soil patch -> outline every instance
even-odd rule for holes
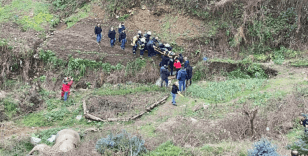
[[[164,93],[156,92],[151,92],[147,93],[142,93],[132,94],[124,96],[110,96],[98,97],[94,96],[89,98],[87,104],[87,108],[89,111],[89,113],[104,120],[108,118],[117,118],[119,117],[124,118],[128,118],[137,115],[141,112],[147,111],[146,110],[146,108],[150,106],[152,104],[159,100],[161,100],[164,95]]]

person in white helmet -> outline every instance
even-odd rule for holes
[[[145,50],[146,50],[146,41],[144,37],[140,39],[139,50],[140,48],[140,58],[142,58]]]
[[[132,48],[133,51],[133,54],[136,54],[137,47],[137,43],[140,44],[140,40],[142,36],[141,35],[141,31],[138,31],[138,35],[137,35],[133,37],[133,41],[131,45],[133,46],[133,50]]]
[[[149,42],[151,35],[151,31],[148,31],[146,35],[146,43]]]

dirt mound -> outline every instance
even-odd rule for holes
[[[117,118],[119,117],[124,118],[128,118],[136,115],[147,110],[145,109],[150,106],[152,104],[161,99],[164,95],[164,93],[156,92],[150,92],[148,93],[142,93],[132,94],[124,96],[112,96],[98,97],[94,96],[89,98],[87,102],[87,108],[89,111],[89,113],[104,120],[108,118]]]

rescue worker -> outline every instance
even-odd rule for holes
[[[119,35],[119,42],[121,42],[120,37],[122,31],[125,30],[124,22],[121,22],[119,25],[118,31]]]
[[[187,75],[186,80],[186,88],[188,85],[188,81],[190,81],[190,86],[192,82],[191,83],[192,75],[193,68],[188,64],[188,66],[186,68]],[[185,64],[184,67],[185,69]]]
[[[61,95],[62,99],[64,96],[64,101],[67,101],[68,97],[70,93],[70,88],[73,82],[73,78],[67,77],[65,77],[63,81],[62,87],[61,90],[62,90]]]
[[[184,68],[187,68],[189,66],[189,62],[187,58],[188,57],[184,57],[184,62],[185,60],[184,64]]]
[[[151,57],[156,55],[156,53],[153,46],[155,45],[156,47],[155,43],[156,39],[154,37],[154,41],[153,39],[148,41],[146,45],[148,53],[148,57]]]
[[[167,51],[172,51],[172,47],[167,43],[166,45],[165,43],[165,47],[169,50]]]
[[[160,42],[158,46],[158,47],[162,53],[163,52],[167,50],[166,49],[163,43]]]
[[[176,69],[176,79],[178,75],[178,71],[181,69],[181,64],[178,58],[176,57],[175,56],[174,66]]]
[[[167,83],[166,84],[166,87],[168,87],[168,77],[170,73],[167,66],[165,65],[166,66],[162,66],[161,69],[160,73],[162,81],[161,82],[161,87],[163,87],[163,82]]]
[[[185,67],[184,69],[184,65],[182,65],[180,70],[178,71],[177,78],[179,81],[179,90],[182,91],[185,91],[185,81],[187,77],[187,73]],[[183,86],[183,90],[182,90],[182,86]]]
[[[147,50],[146,47],[146,42],[145,38],[141,38],[140,41],[139,47],[140,51],[140,56],[141,60],[143,56],[145,50]]]
[[[111,29],[109,31],[108,36],[110,39],[110,43],[111,47],[113,47],[115,43],[116,39],[116,33],[113,27],[111,27]]]
[[[146,42],[147,44],[150,40],[151,35],[151,31],[148,31],[145,36],[146,40]]]
[[[166,51],[164,55],[162,55],[162,66],[166,65],[167,66],[168,66],[170,58],[167,56]]]
[[[137,46],[138,46],[137,43],[140,44],[141,32],[142,31],[138,31],[138,35],[137,35],[133,37],[133,41],[131,45],[133,46],[133,54],[136,54]]]
[[[176,94],[180,93],[179,88],[178,89],[179,84],[176,82],[174,83],[173,83],[171,92],[172,98],[172,103],[174,106],[178,106],[176,104],[175,97],[176,99]]]
[[[101,33],[102,31],[100,24],[98,22],[97,26],[96,26],[94,31],[97,37],[97,41],[99,44],[102,37]]]
[[[123,30],[122,31],[120,35],[121,47],[122,50],[126,49],[125,48],[125,43],[127,42],[125,29]]]

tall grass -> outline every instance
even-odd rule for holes
[[[265,79],[235,79],[233,80],[227,80],[223,82],[209,82],[205,87],[201,87],[197,84],[193,84],[192,86],[187,89],[187,91],[191,96],[204,99],[209,102],[216,102],[214,103],[221,102],[226,102],[237,97],[242,94],[246,92],[250,92],[258,89],[265,85]]]

